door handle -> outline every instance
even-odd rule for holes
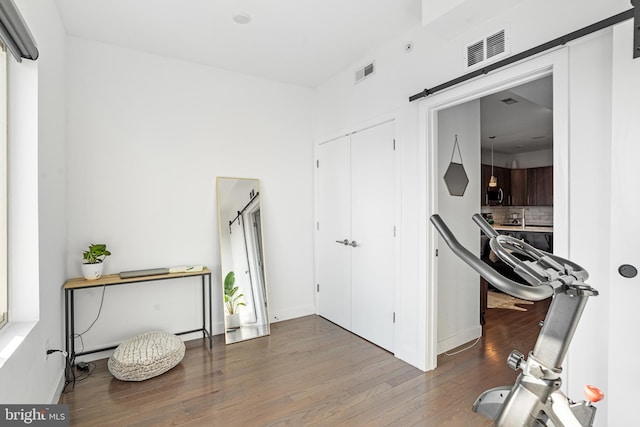
[[[634,278],[638,274],[638,270],[632,265],[626,264],[622,264],[618,269],[619,274],[624,277],[627,278]]]
[[[349,245],[349,240],[347,239],[345,239],[341,241],[340,240],[336,240],[336,243],[339,243],[344,245],[347,246]]]
[[[357,247],[358,246],[356,241],[355,240],[350,243],[348,244],[353,247]]]

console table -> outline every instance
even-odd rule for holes
[[[74,309],[74,292],[86,289],[106,286],[129,285],[139,283],[201,276],[202,280],[202,327],[197,329],[176,333],[176,335],[182,335],[197,332],[203,332],[203,339],[209,338],[209,348],[213,347],[212,326],[212,304],[211,281],[211,271],[205,267],[202,271],[173,273],[121,279],[118,274],[106,275],[94,280],[87,280],[83,278],[76,278],[70,279],[65,283],[63,287],[65,294],[65,327],[66,347],[67,357],[72,366],[75,361],[75,357],[116,348],[118,346],[113,346],[86,351],[78,352],[75,351],[75,332]],[[208,329],[206,327],[206,302],[208,302],[209,313],[208,318],[209,322]],[[205,289],[205,279],[208,279],[208,299]]]

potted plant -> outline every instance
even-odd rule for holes
[[[224,280],[224,303],[226,314],[225,318],[226,328],[229,329],[235,329],[240,327],[240,322],[238,308],[242,306],[246,306],[246,304],[239,299],[245,295],[241,293],[237,294],[239,288],[235,284],[235,276],[233,271],[230,271],[226,276]]]
[[[106,244],[92,244],[89,245],[88,250],[83,252],[83,257],[84,261],[82,265],[82,270],[84,278],[88,280],[95,280],[102,276],[103,262],[106,257],[112,254],[106,247]]]

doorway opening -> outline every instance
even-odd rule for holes
[[[553,81],[551,75],[480,98],[481,133],[480,176],[481,215],[500,233],[522,240],[540,250],[553,253]],[[516,300],[496,289],[484,279],[480,277],[480,319],[483,330],[487,319],[487,310],[503,308],[524,311],[530,303]],[[487,236],[480,236],[480,258],[503,275],[517,282],[526,283],[511,268],[497,257],[491,250]]]
[[[524,220],[536,218],[533,225],[552,225],[553,235],[551,242],[553,253],[566,256],[568,236],[568,202],[566,197],[568,182],[568,83],[565,51],[557,51],[455,88],[421,104],[421,120],[424,120],[426,203],[425,220],[437,212],[447,223],[462,244],[480,257],[480,231],[470,218],[477,212],[487,213],[497,207],[488,203],[483,207],[481,198],[486,200],[486,184],[482,176],[481,121],[481,105],[494,96],[499,97],[509,91],[513,94],[502,98],[510,102],[520,99],[530,99],[522,95],[522,91],[537,85],[549,84],[553,95],[546,102],[547,116],[551,116],[552,122],[549,138],[552,146],[542,149],[550,159],[552,190],[550,215],[538,214],[537,210],[525,204],[514,205],[513,193],[510,204],[500,205],[501,224],[516,219],[513,225],[522,227],[522,213],[524,208]],[[458,261],[431,227],[426,228],[426,280],[427,286],[426,319],[426,371],[437,367],[437,355],[470,342],[481,335],[480,314],[480,278],[475,272]],[[442,178],[450,150],[447,133],[459,131],[465,135],[459,142],[470,182],[464,197],[452,197],[443,187]],[[530,170],[525,162],[536,157],[530,154],[510,159],[507,169],[515,163],[516,169]],[[496,136],[489,127],[486,137]],[[452,119],[446,117],[457,110]],[[496,157],[494,148],[494,174]],[[504,177],[502,186],[508,184]],[[464,109],[463,116],[456,116]],[[510,209],[517,215],[512,217]]]

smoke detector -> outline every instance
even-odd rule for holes
[[[247,24],[251,21],[251,17],[248,13],[244,12],[240,12],[232,15],[232,18],[235,23],[242,25]]]

